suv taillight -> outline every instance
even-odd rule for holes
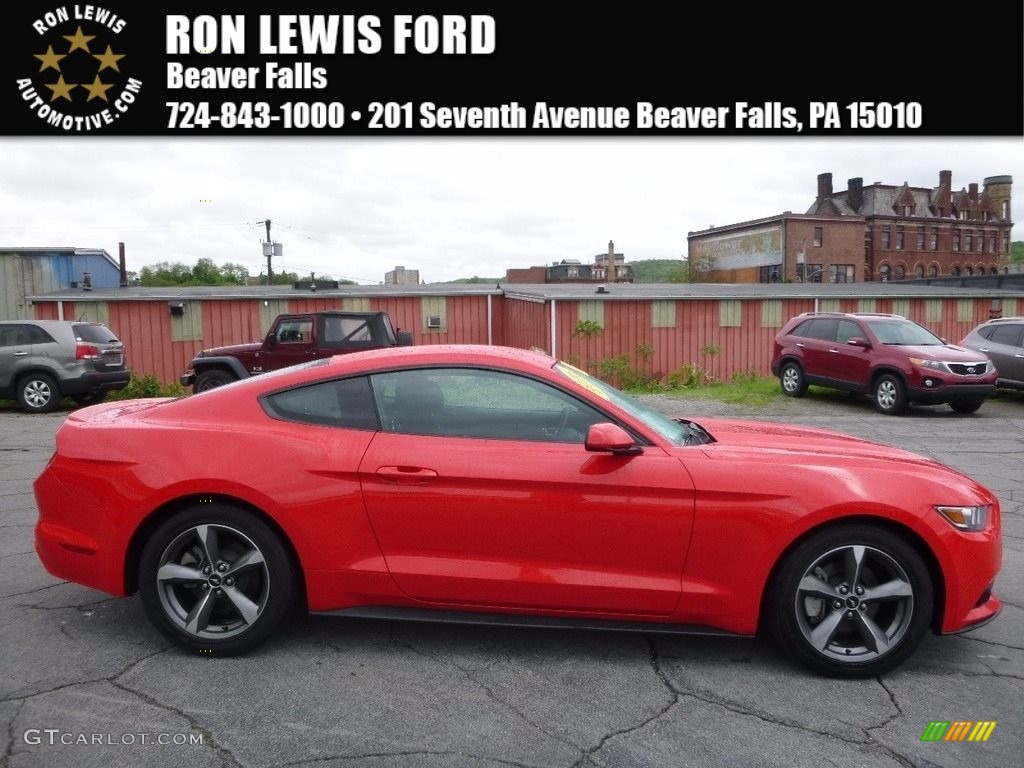
[[[93,360],[100,359],[101,355],[99,348],[96,346],[79,342],[76,345],[76,359],[80,359]]]

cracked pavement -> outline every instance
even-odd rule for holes
[[[0,643],[4,661],[0,687],[0,768],[205,766],[236,768],[427,768],[455,766],[554,768],[750,766],[1004,767],[1021,765],[1024,674],[1024,397],[1012,393],[988,402],[974,416],[957,416],[944,407],[915,408],[905,417],[876,414],[868,401],[811,391],[805,398],[756,407],[663,396],[644,397],[671,415],[752,417],[831,428],[904,447],[943,460],[991,487],[1003,501],[1004,566],[996,589],[1007,605],[996,621],[965,635],[928,638],[913,658],[880,679],[843,681],[821,678],[796,667],[769,643],[757,640],[426,624],[316,617],[302,618],[253,654],[238,658],[198,658],[172,647],[150,626],[136,597],[119,599],[51,577],[36,560],[32,541],[36,510],[31,485],[52,452],[53,433],[67,414],[0,413]],[[921,743],[920,736],[931,720],[997,720],[988,743]],[[60,743],[83,734],[103,736],[100,744]],[[163,733],[188,743],[148,744]]]

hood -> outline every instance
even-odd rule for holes
[[[762,454],[804,454],[808,455],[807,463],[831,458],[840,460],[859,459],[887,462],[897,461],[919,465],[942,466],[937,461],[903,449],[831,430],[769,422],[707,418],[698,421],[716,441],[705,448],[709,455],[721,454],[723,449],[749,450]]]
[[[250,353],[258,351],[262,348],[262,342],[252,342],[243,344],[206,348],[200,351],[197,357],[208,357],[222,355],[230,355],[232,356],[244,353]]]
[[[947,362],[966,363],[976,363],[987,362],[987,358],[981,353],[961,346],[951,345],[938,346],[934,345],[926,345],[918,346],[909,345],[899,347],[910,356]]]

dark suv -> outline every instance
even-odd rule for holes
[[[1008,317],[989,320],[974,329],[959,343],[963,346],[986,355],[997,368],[999,376],[997,386],[1012,389],[1024,390],[1024,317]]]
[[[40,413],[56,410],[64,396],[71,397],[77,404],[84,405],[100,402],[108,392],[126,387],[130,380],[130,372],[126,365],[123,345],[109,328],[100,323],[48,320],[0,321],[0,398],[16,399],[25,412]]]
[[[904,412],[909,404],[932,405],[946,403],[957,413],[971,413],[979,409],[986,397],[995,394],[997,375],[994,365],[982,354],[962,347],[949,345],[926,328],[901,316],[888,314],[819,312],[802,314],[789,320],[776,336],[771,368],[786,394],[795,397],[803,395],[810,384],[871,395],[877,410],[888,415]]]

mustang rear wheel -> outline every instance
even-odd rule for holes
[[[845,678],[878,676],[903,662],[923,640],[931,621],[934,589],[926,566],[916,551],[898,536],[870,526],[858,524],[827,529],[803,541],[787,557],[772,584],[768,602],[768,627],[777,643],[798,661],[822,674]]]
[[[213,503],[198,505],[179,514],[160,526],[144,547],[140,561],[139,592],[148,617],[166,637],[193,652],[215,655],[232,655],[246,652],[265,641],[282,623],[296,599],[295,574],[285,550],[276,534],[255,516],[232,507]]]

